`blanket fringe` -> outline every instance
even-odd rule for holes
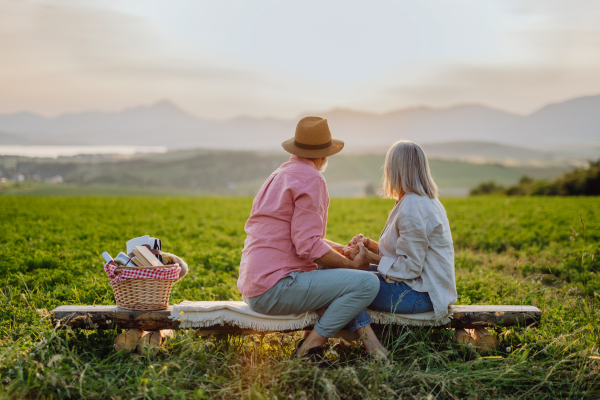
[[[378,312],[367,310],[369,316],[374,324],[389,325],[419,326],[435,326],[446,325],[451,322],[451,314],[440,317],[434,317],[428,320],[422,320],[406,318],[398,314]]]
[[[227,311],[223,312],[219,311],[214,311],[198,314],[187,312],[184,318],[179,317],[180,325],[181,328],[205,328],[219,326],[229,325],[237,327],[241,329],[247,329],[259,332],[270,332],[284,330],[301,330],[309,326],[313,326],[319,318],[318,314],[313,312],[305,314],[305,319],[284,321],[286,320],[268,321],[253,317]],[[396,314],[378,312],[367,310],[372,322],[376,324],[389,325],[420,326],[436,326],[449,324],[452,316],[448,315],[436,319],[435,317],[428,320],[422,320],[406,318]]]
[[[315,324],[319,317],[317,313],[307,313],[305,319],[293,321],[262,321],[256,318],[248,318],[239,314],[235,315],[231,313],[209,313],[213,315],[203,315],[201,320],[179,318],[181,328],[200,328],[213,327],[219,325],[231,325],[243,329],[248,329],[260,332],[266,332],[282,330],[300,330],[304,328]]]

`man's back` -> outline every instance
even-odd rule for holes
[[[292,156],[289,162],[285,163],[266,180],[254,200],[250,217],[244,227],[247,234],[241,261],[238,288],[245,297],[253,297],[262,294],[272,287],[276,282],[290,273],[298,271],[310,271],[316,269],[316,264],[312,261],[328,252],[330,248],[323,240],[325,236],[329,200],[325,181],[310,159]]]

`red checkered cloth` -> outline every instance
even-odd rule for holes
[[[120,274],[115,274],[115,270],[120,267],[111,262],[112,263],[104,264],[104,269],[110,279],[110,285],[130,279],[160,279],[171,280],[178,279],[181,269],[179,265],[174,263],[172,267],[164,268],[141,269],[131,268],[122,268]]]

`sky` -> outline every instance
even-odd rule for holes
[[[242,116],[291,118],[306,112],[343,108],[379,113],[416,106],[447,107],[460,104],[481,104],[520,114],[529,114],[544,105],[586,95],[600,94],[600,2],[596,0],[371,0],[367,1],[293,0],[126,0],[0,0],[0,114],[29,111],[48,116],[85,111],[114,111],[167,99],[193,114],[206,119],[225,119]]]

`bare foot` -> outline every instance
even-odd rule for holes
[[[326,343],[328,339],[320,335],[314,330],[305,338],[303,345],[298,349],[296,356],[301,358],[305,354],[308,349],[316,347],[321,347]]]
[[[381,343],[375,334],[371,326],[369,325],[364,327],[357,330],[357,332],[360,337],[361,338],[366,350],[373,358],[383,360],[387,360],[389,353],[385,347]]]

